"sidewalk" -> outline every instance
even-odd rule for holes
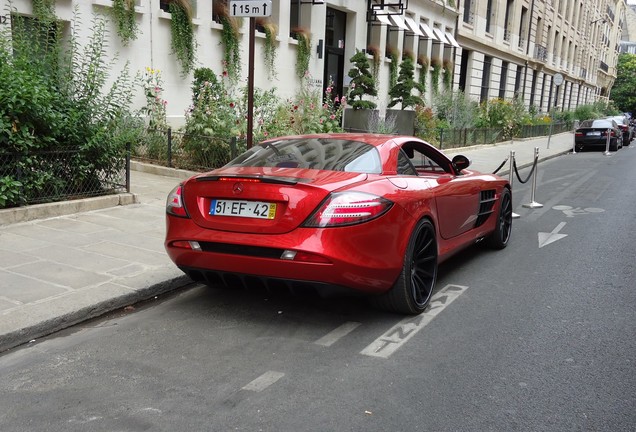
[[[163,246],[165,227],[165,197],[179,181],[191,173],[134,163],[131,175],[131,194],[84,200],[77,202],[31,206],[25,210],[0,210],[0,353],[9,349],[84,321],[187,285],[190,281],[168,258]],[[444,151],[448,156],[463,153],[472,160],[472,168],[484,172],[493,172],[514,150],[518,169],[533,165],[535,147],[539,147],[539,159],[544,160],[571,152],[573,139],[571,132],[551,136],[549,150],[547,137]],[[497,174],[508,176],[508,163]]]

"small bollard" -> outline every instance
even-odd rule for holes
[[[608,156],[611,155],[609,148],[610,148],[611,134],[611,129],[607,129],[606,148],[604,155]]]
[[[523,207],[528,208],[542,208],[544,204],[541,204],[535,201],[535,196],[537,180],[538,157],[539,153],[539,148],[535,147],[534,170],[533,175],[533,179],[531,193],[531,202],[527,204],[523,204]]]
[[[515,151],[511,149],[510,154],[509,161],[509,181],[511,189],[511,191],[513,187],[514,173],[514,163]],[[520,215],[514,212],[512,214],[512,219],[516,219],[520,218]]]

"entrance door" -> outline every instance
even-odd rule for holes
[[[332,97],[343,95],[344,65],[344,52],[346,29],[346,13],[332,8],[327,7],[326,17],[325,40],[325,55],[323,85],[323,95],[330,83],[333,83]]]

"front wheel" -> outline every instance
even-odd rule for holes
[[[416,315],[423,312],[430,301],[436,282],[438,265],[438,256],[436,232],[432,223],[427,218],[419,221],[412,233],[405,253],[402,271],[394,285],[388,292],[373,298],[374,302],[382,308],[399,313]]]
[[[499,212],[497,216],[497,220],[495,229],[491,235],[486,240],[488,246],[494,249],[502,249],[506,247],[510,238],[512,226],[512,221],[513,217],[511,193],[509,189],[504,188],[501,194],[500,201]]]

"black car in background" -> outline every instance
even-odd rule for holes
[[[634,129],[630,122],[630,118],[620,115],[622,116],[615,116],[607,117],[607,119],[614,120],[618,125],[622,132],[623,136],[623,145],[629,145],[634,138]]]
[[[581,151],[588,148],[606,149],[608,134],[609,138],[610,150],[616,151],[623,146],[623,133],[618,124],[612,119],[595,119],[582,121],[579,126],[575,131],[575,151]]]

